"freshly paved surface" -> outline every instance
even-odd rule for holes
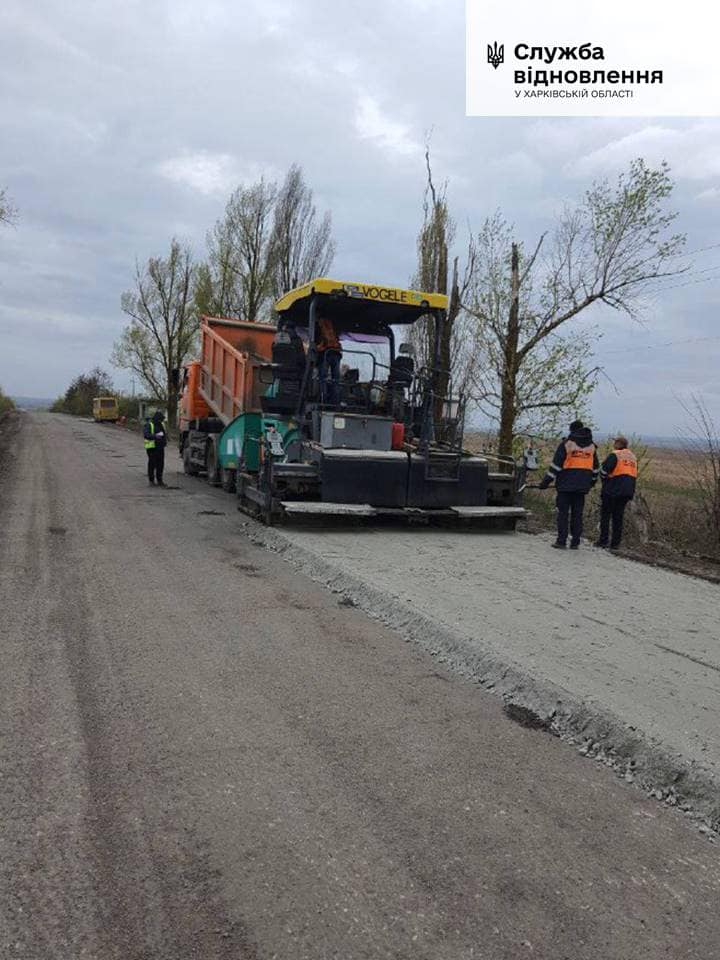
[[[356,958],[642,960],[716,957],[720,937],[718,849],[693,831],[678,813],[646,799],[561,743],[508,721],[498,700],[438,668],[434,661],[252,543],[231,497],[190,479],[167,491],[146,487],[141,440],[118,429],[47,415],[26,416],[13,440],[6,422],[0,440],[15,451],[13,461],[0,459],[0,701],[2,712],[0,816],[0,957],[27,960],[208,960]]]
[[[485,651],[539,683],[545,681],[582,702],[609,711],[627,726],[694,764],[704,766],[720,785],[720,738],[717,731],[720,700],[720,587],[705,581],[636,563],[586,545],[578,552],[550,550],[552,537],[488,532],[454,532],[419,529],[294,530],[282,528],[276,534],[354,580],[386,598],[388,605],[426,617],[462,640],[467,659]]]

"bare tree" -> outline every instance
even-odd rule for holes
[[[166,403],[170,426],[175,424],[177,400],[177,381],[175,373],[192,353],[196,340],[199,318],[194,306],[194,282],[196,273],[191,252],[174,238],[171,242],[168,258],[152,257],[144,265],[136,264],[135,288],[122,294],[121,303],[123,312],[130,317],[130,322],[114,346],[111,361],[116,366],[132,370],[154,396]]]
[[[234,253],[227,223],[224,219],[218,221],[207,235],[208,258],[207,262],[208,274],[210,283],[206,292],[205,305],[209,314],[229,317],[241,315],[240,298],[237,294],[236,287],[234,261]]]
[[[17,218],[17,209],[8,194],[5,188],[0,189],[0,223],[4,223],[10,225],[15,223]]]
[[[674,188],[665,163],[655,171],[638,158],[613,186],[606,181],[593,185],[577,208],[563,212],[551,237],[543,235],[527,257],[518,243],[507,242],[509,230],[499,216],[486,223],[478,242],[482,263],[467,310],[479,321],[481,336],[493,339],[494,361],[481,360],[486,372],[498,376],[494,395],[499,398],[499,453],[510,456],[517,419],[529,403],[521,398],[523,382],[539,380],[533,392],[535,404],[565,402],[572,396],[553,395],[558,383],[536,374],[543,371],[542,349],[552,362],[553,351],[547,352],[547,339],[593,304],[602,303],[637,318],[642,296],[660,279],[683,271],[674,265],[686,239],[668,232],[676,214],[665,210],[665,202]],[[567,353],[560,350],[561,367],[572,357],[577,362],[577,351]],[[584,392],[589,381],[581,376]],[[499,235],[488,240],[494,229]],[[482,392],[488,398],[487,386]]]
[[[301,166],[292,164],[278,192],[274,209],[273,228],[274,268],[272,282],[274,299],[315,277],[324,275],[334,259],[335,245],[332,236],[331,214],[328,210],[319,220],[313,200],[313,192],[306,184]]]
[[[209,265],[214,293],[212,302],[213,312],[248,320],[267,320],[271,311],[276,254],[273,220],[277,191],[275,184],[262,179],[247,187],[241,185],[230,196],[224,214],[208,235]]]

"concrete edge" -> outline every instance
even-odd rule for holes
[[[262,527],[246,531],[253,542],[276,553],[314,580],[400,634],[408,641],[416,643],[447,668],[502,698],[506,703],[525,708],[550,732],[576,747],[581,754],[614,769],[618,776],[669,806],[679,807],[686,815],[700,821],[702,831],[720,831],[720,786],[711,770],[668,751],[663,745],[592,701],[582,701],[567,690],[549,681],[535,678],[517,666],[504,661],[493,652],[480,649],[442,625],[416,612],[397,598],[369,586],[356,577],[340,570],[311,551],[288,540],[277,530]]]

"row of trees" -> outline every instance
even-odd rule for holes
[[[469,404],[499,427],[499,453],[510,456],[518,432],[553,432],[561,419],[580,414],[602,371],[592,358],[598,329],[575,323],[595,303],[637,317],[643,297],[662,279],[677,274],[685,237],[671,231],[676,214],[667,208],[673,187],[666,164],[654,170],[638,159],[613,182],[598,182],[557,216],[553,227],[527,248],[500,211],[493,213],[469,237],[461,254],[457,249],[457,227],[448,198],[447,183],[436,185],[427,149],[425,191],[412,286],[449,295],[449,305],[440,333],[439,394],[462,392]],[[233,191],[222,216],[207,234],[207,258],[197,262],[189,249],[173,239],[168,255],[137,265],[134,288],[122,295],[122,309],[131,320],[114,349],[112,363],[135,372],[147,389],[167,403],[171,418],[177,405],[173,373],[194,351],[200,314],[205,313],[268,321],[274,300],[293,287],[330,269],[335,251],[329,212],[319,216],[300,167],[293,165],[280,185],[263,179]],[[436,336],[431,319],[413,331],[419,362],[428,363]]]
[[[166,403],[170,421],[173,425],[178,394],[174,374],[195,351],[200,315],[210,314],[269,322],[274,300],[291,288],[327,271],[335,255],[330,212],[319,215],[300,166],[292,165],[281,184],[262,179],[248,186],[240,186],[231,194],[223,215],[207,234],[207,259],[197,261],[189,247],[173,239],[166,257],[152,257],[144,264],[137,263],[133,289],[122,294],[121,306],[129,321],[112,352],[112,364],[133,371],[151,394]]]
[[[63,395],[57,398],[51,406],[51,412],[67,413],[72,415],[88,417],[92,415],[93,409],[93,398],[101,396],[113,396],[117,398],[119,414],[129,419],[138,417],[139,406],[138,399],[118,391],[114,387],[111,375],[100,367],[96,367],[87,373],[81,374],[75,377]]]

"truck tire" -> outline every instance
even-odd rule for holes
[[[185,474],[191,476],[196,476],[198,473],[198,468],[191,462],[191,449],[189,443],[186,443],[184,447],[182,456],[183,462],[183,469]]]
[[[221,485],[223,490],[228,493],[232,493],[236,492],[236,471],[233,469],[227,469],[223,468],[221,471]]]
[[[217,454],[217,448],[214,436],[210,436],[208,440],[206,451],[206,460],[207,482],[214,486],[219,486],[221,482],[221,472]]]

